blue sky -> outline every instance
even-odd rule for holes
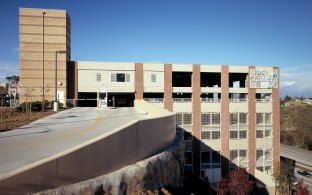
[[[189,0],[88,0],[55,0],[51,1],[35,0],[1,0],[0,5],[0,25],[6,27],[1,29],[0,44],[0,80],[6,76],[18,73],[18,7],[25,7],[61,9],[66,9],[71,17],[72,27],[72,60],[120,61],[143,62],[179,63],[216,64],[241,65],[256,65],[277,66],[281,67],[281,97],[286,95],[312,97],[312,0]]]

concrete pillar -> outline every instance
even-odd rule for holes
[[[254,175],[255,175],[256,163],[256,97],[255,99],[256,94],[255,92],[255,88],[250,88],[250,84],[249,84],[248,93],[248,150],[248,170],[249,174]],[[250,67],[249,68],[249,75],[251,71],[252,70],[256,68],[252,66]],[[249,82],[250,83],[249,79],[250,79],[248,74],[248,84]]]
[[[192,129],[194,138],[193,139],[193,169],[195,174],[198,175],[200,174],[200,160],[201,132],[201,107],[200,94],[201,90],[200,85],[200,65],[196,64],[194,66],[193,64],[192,83],[192,105],[193,111],[192,109],[193,115],[193,127]]]
[[[222,176],[224,176],[227,174],[229,166],[229,67],[225,65],[222,65],[221,70],[221,153],[221,164]]]
[[[135,63],[135,99],[143,99],[144,83],[143,67],[143,63]]]
[[[164,108],[170,111],[173,111],[172,93],[172,64],[165,64],[164,67]]]
[[[272,128],[273,132],[273,172],[275,173],[279,170],[280,162],[280,106],[279,81],[280,76],[278,67],[274,67],[273,71],[278,74],[278,77],[277,86],[273,87],[272,92],[272,102],[273,124]]]

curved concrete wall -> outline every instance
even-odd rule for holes
[[[134,121],[118,129],[116,129],[106,134],[89,141],[79,148],[70,151],[66,151],[50,160],[16,175],[0,181],[0,194],[25,194],[52,188],[77,182],[92,178],[112,172],[125,166],[136,162],[146,158],[163,150],[174,142],[176,133],[175,122],[175,115],[168,112],[165,116],[138,121]]]

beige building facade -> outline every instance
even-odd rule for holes
[[[55,79],[57,82],[58,94],[60,101],[65,101],[67,97],[66,88],[67,90],[67,63],[70,59],[71,47],[71,29],[70,18],[65,10],[42,9],[26,8],[19,8],[19,51],[20,73],[20,96],[21,102],[30,101],[42,101],[44,99],[51,101],[55,99]],[[55,78],[56,54],[57,56],[57,80]]]
[[[279,92],[279,67],[250,66],[205,65],[195,64],[162,64],[146,63],[77,61],[75,65],[77,71],[75,96],[79,106],[83,106],[87,100],[96,106],[96,93],[101,90],[108,93],[108,105],[112,106],[113,96],[118,106],[132,106],[129,102],[135,99],[142,99],[156,106],[176,113],[177,128],[183,129],[185,133],[185,172],[209,178],[209,182],[218,182],[227,172],[230,168],[239,167],[245,168],[251,175],[260,176],[265,180],[272,179],[272,174],[279,166],[279,139],[280,135]],[[123,101],[126,98],[128,102]]]

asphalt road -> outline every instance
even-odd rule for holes
[[[74,148],[87,141],[124,125],[134,120],[137,120],[149,117],[144,113],[139,112],[136,108],[119,108],[115,109],[107,108],[100,109],[94,108],[79,108],[77,107],[57,113],[41,119],[15,130],[0,133],[0,180],[20,172],[25,169],[36,164],[39,164],[51,156],[59,154],[66,150]]]
[[[303,176],[297,173],[298,170],[305,170],[303,169],[295,168],[294,173],[295,171],[295,175],[298,180],[302,178],[303,180],[304,185],[307,185],[308,186],[310,190],[310,194],[312,194],[312,176],[310,177]],[[311,175],[312,173],[311,171],[308,171]]]

